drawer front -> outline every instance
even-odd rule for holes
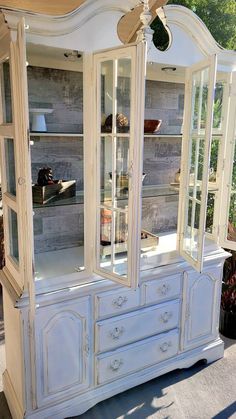
[[[178,330],[173,330],[173,331],[147,339],[135,344],[130,345],[106,355],[101,355],[97,356],[97,384],[102,384],[116,379],[152,365],[174,356],[178,351]]]
[[[180,296],[181,288],[181,275],[179,274],[162,279],[152,280],[154,281],[149,281],[143,284],[142,290],[143,294],[143,304],[150,304],[160,302],[169,299],[176,298]]]
[[[122,346],[162,332],[168,330],[178,327],[179,321],[179,300],[175,300],[170,302],[161,304],[143,309],[127,314],[110,319],[102,321],[96,324],[96,352],[102,352]]]
[[[95,297],[96,318],[106,317],[119,314],[123,312],[128,311],[139,306],[140,301],[140,297],[139,290],[125,290],[122,288],[115,291],[110,291],[99,294]]]

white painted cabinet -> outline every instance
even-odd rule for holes
[[[152,43],[152,32],[148,25],[150,18],[148,2],[144,2],[140,21],[132,22],[130,41],[138,27],[136,42],[122,44],[116,35],[124,14],[141,4],[135,0],[120,0],[115,8],[113,0],[84,1],[83,6],[69,15],[55,18],[38,14],[25,13],[25,23],[18,11],[4,10],[0,11],[0,129],[2,184],[6,263],[0,275],[4,288],[4,309],[6,325],[6,370],[4,374],[4,391],[14,419],[63,419],[81,414],[100,401],[175,369],[188,367],[203,358],[210,362],[223,356],[223,343],[219,336],[218,330],[222,269],[227,254],[219,245],[219,232],[224,243],[235,241],[236,229],[231,218],[234,197],[233,160],[235,140],[235,97],[229,83],[235,82],[236,53],[220,49],[199,19],[191,12],[179,6],[166,6],[165,11],[172,42],[168,49],[160,52]],[[224,186],[232,179],[225,216],[220,215],[224,199]],[[45,119],[42,132],[29,132],[37,127],[32,120],[38,117]],[[226,150],[230,150],[231,164],[224,174]],[[227,236],[229,226],[234,234]]]
[[[90,298],[84,297],[76,300],[43,307],[36,310],[36,367],[37,389],[37,400],[38,406],[43,406],[52,402],[64,400],[68,394],[79,394],[90,386],[91,352],[91,321]]]

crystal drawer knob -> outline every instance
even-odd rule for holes
[[[127,297],[123,296],[119,296],[117,299],[113,300],[112,304],[117,308],[121,308],[127,301],[128,300]]]
[[[116,359],[112,361],[110,365],[110,368],[114,371],[118,371],[122,364],[123,364],[123,360],[121,359]]]
[[[168,291],[169,293],[170,287],[168,284],[163,284],[163,285],[159,287],[157,291],[158,291],[158,293],[164,296],[167,295]]]
[[[111,339],[117,340],[115,339],[119,339],[122,334],[123,334],[125,330],[123,326],[119,327],[115,327],[113,330],[109,331],[109,336],[113,338]]]
[[[160,346],[160,350],[163,352],[167,352],[169,347],[171,346],[171,342],[165,342]]]
[[[172,312],[167,312],[167,311],[161,314],[161,319],[163,323],[167,323],[172,316]]]

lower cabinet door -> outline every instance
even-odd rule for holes
[[[89,348],[90,344],[89,331],[89,297],[85,297],[77,300],[47,306],[36,309],[36,369],[37,391],[37,402],[39,407],[56,401],[62,400],[71,394],[78,393],[89,387]]]
[[[184,276],[184,286],[186,297],[183,309],[183,322],[184,324],[182,340],[182,348],[186,349],[198,346],[216,338],[218,334],[219,315],[221,286],[221,266],[218,269],[214,268],[200,274],[195,272],[185,273]]]
[[[178,350],[179,337],[178,330],[174,329],[173,331],[161,334],[124,347],[105,354],[98,355],[96,360],[97,362],[96,366],[97,374],[97,384],[103,384],[107,382],[112,381],[137,371],[156,364],[177,354]]]

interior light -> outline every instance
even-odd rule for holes
[[[161,70],[168,73],[172,73],[172,72],[176,71],[176,67],[173,67],[169,66],[167,67],[162,67]]]
[[[74,61],[78,60],[82,55],[76,50],[72,50],[74,51],[69,51],[64,53],[64,57],[70,61]]]

